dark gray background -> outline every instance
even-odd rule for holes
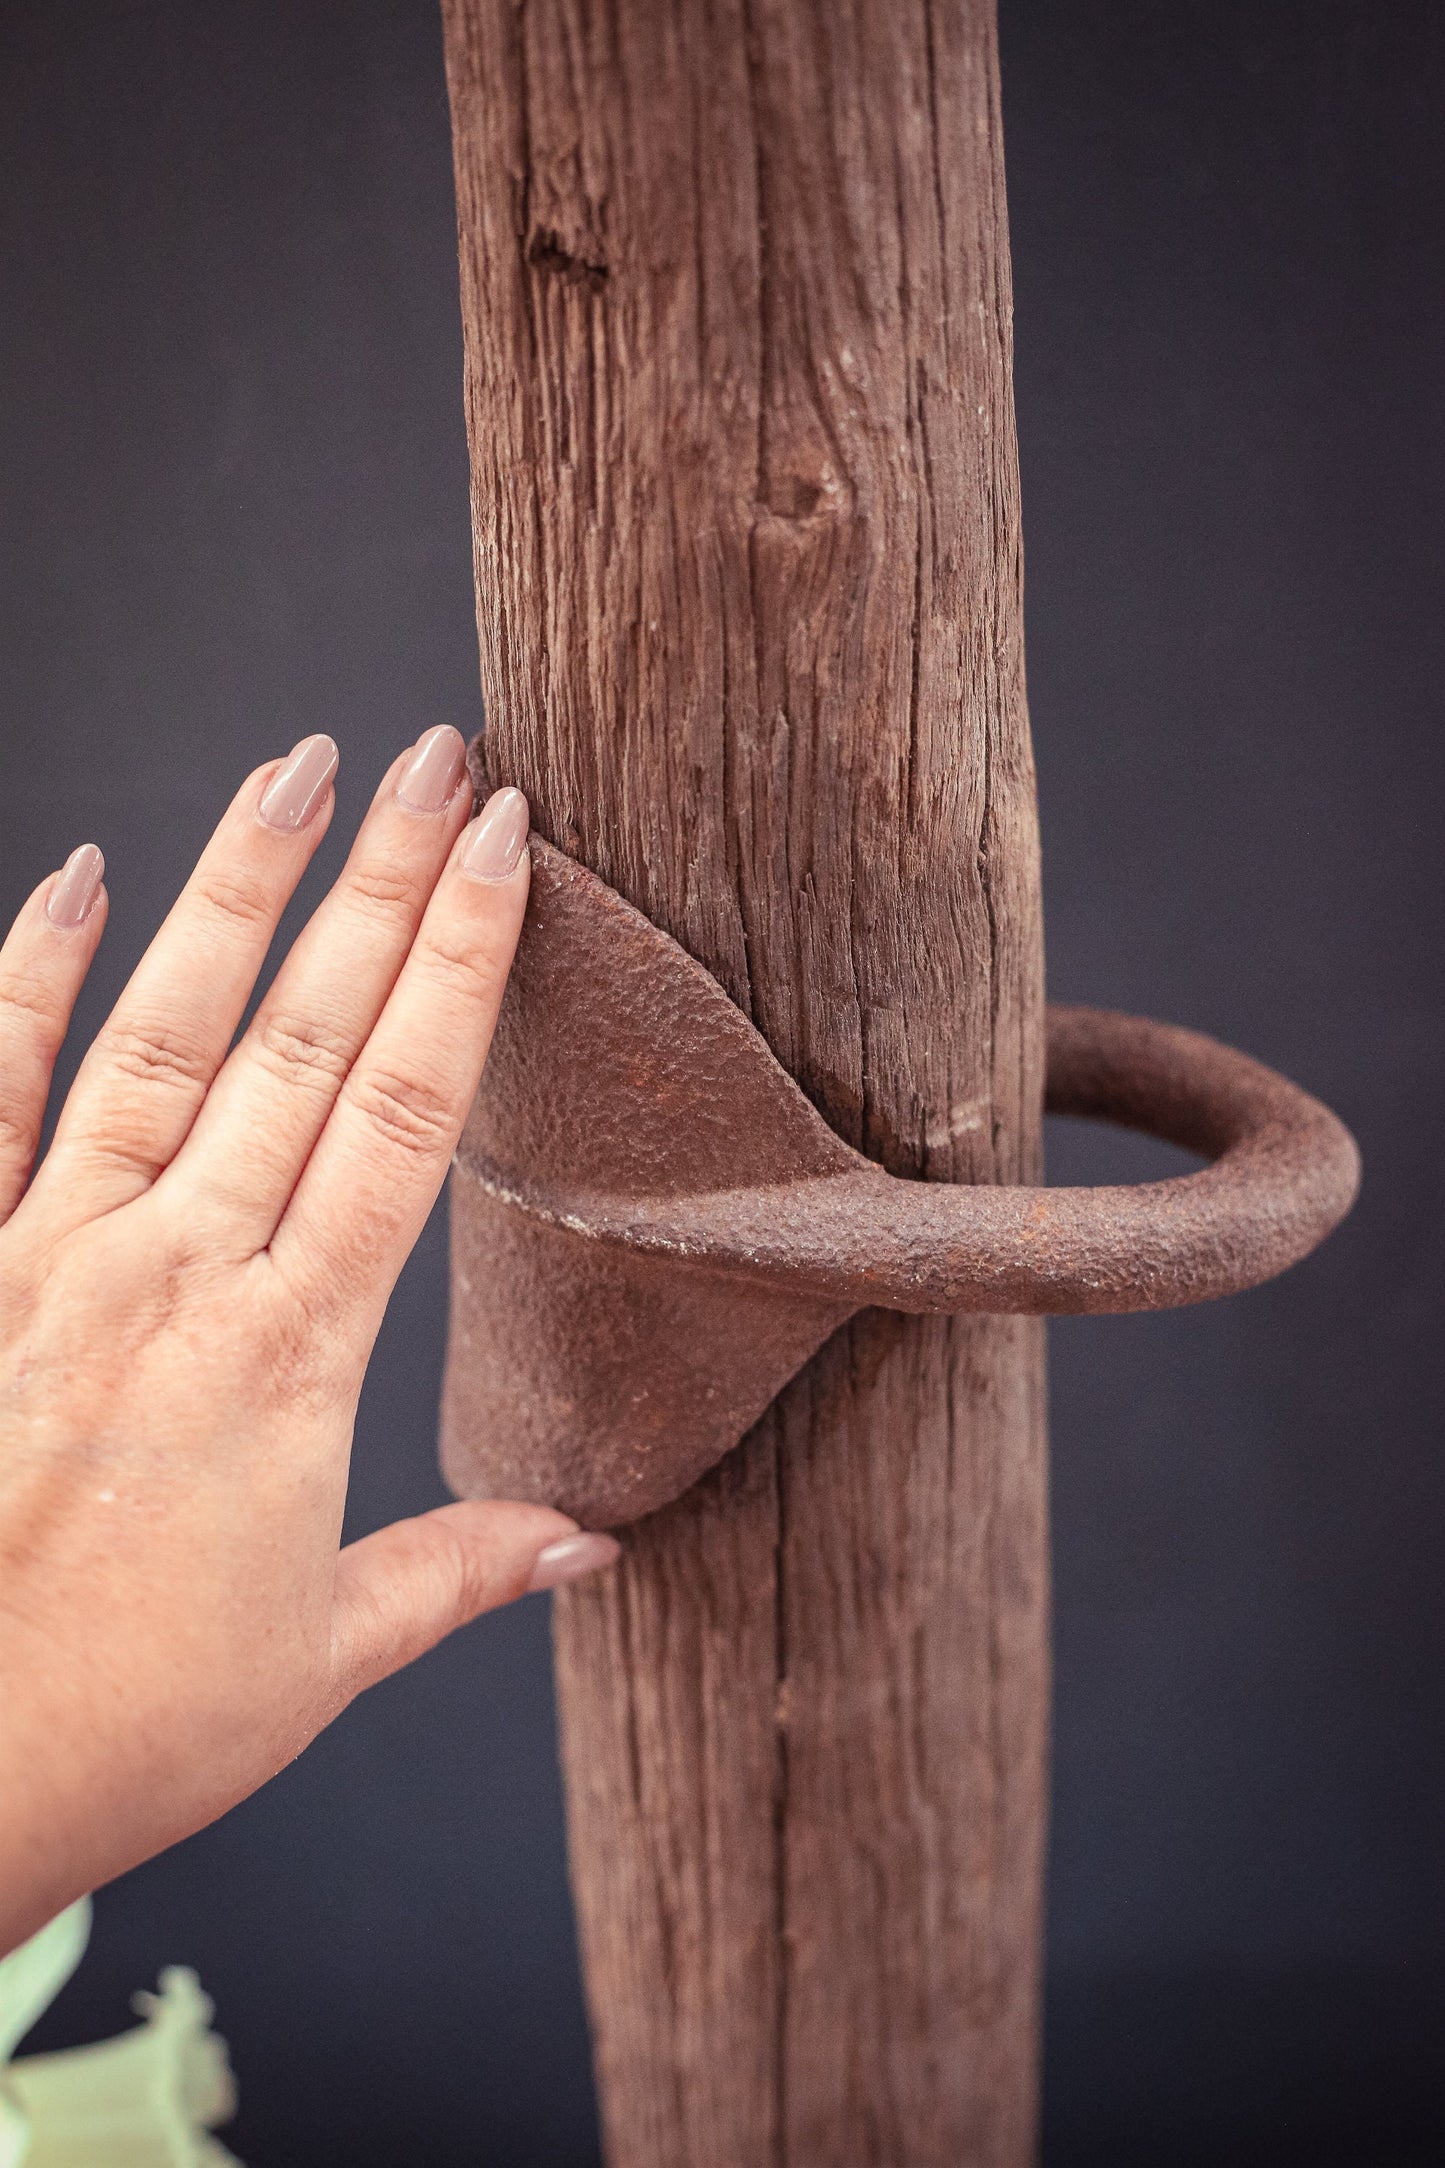
[[[1048,2164],[1435,2163],[1445,2156],[1445,1631],[1440,1299],[1442,440],[1445,13],[1430,0],[1004,2],[1005,108],[1015,255],[1031,692],[1041,778],[1052,990],[1189,1021],[1261,1054],[1333,1101],[1362,1138],[1368,1185],[1355,1219],[1318,1257],[1272,1288],[1205,1312],[1059,1326],[1053,1340],[1058,1675],[1046,2111]],[[341,811],[312,898],[387,758],[423,726],[478,721],[449,150],[438,27],[428,0],[6,3],[0,10],[0,604],[4,910],[84,837],[109,857],[113,920],[80,1020],[92,1029],[243,770],[316,728],[342,742]],[[543,1603],[488,1620],[366,1700],[259,1798],[101,1896],[92,1955],[37,2039],[75,2041],[123,2023],[126,1995],[172,1959],[198,1964],[233,2046],[244,2102],[233,2140],[250,2167],[582,2168],[597,2156],[563,1860]],[[433,1437],[444,1311],[444,1230],[434,1223],[394,1303],[362,1409],[352,1508],[357,1530],[436,1500]],[[1055,1174],[1149,1167],[1144,1149],[1056,1138]]]

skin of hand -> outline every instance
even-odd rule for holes
[[[29,899],[0,953],[0,1953],[23,1939],[75,1897],[208,1823],[283,1767],[358,1693],[491,1607],[613,1561],[617,1544],[540,1505],[455,1503],[340,1547],[350,1448],[361,1381],[392,1287],[437,1198],[482,1069],[528,898],[527,806],[519,791],[497,792],[475,819],[459,733],[430,730],[384,778],[339,880],[299,937],[239,1041],[235,1037],[281,915],[333,814],[336,746],[316,736],[247,779],[81,1066],[43,1163],[31,1174],[56,1055],[106,918],[100,852],[86,845]]]

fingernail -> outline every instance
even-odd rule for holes
[[[71,854],[53,882],[45,904],[46,915],[54,925],[70,928],[77,927],[86,919],[98,894],[104,871],[104,857],[96,845],[88,843],[79,847]]]
[[[395,786],[396,799],[406,809],[425,814],[435,814],[444,810],[450,802],[465,767],[465,745],[460,733],[454,727],[442,725],[429,730],[419,739]]]
[[[460,870],[474,878],[490,881],[504,881],[517,869],[529,832],[529,809],[523,793],[515,788],[505,788],[493,794],[476,820],[460,861]]]
[[[265,789],[257,808],[263,822],[279,830],[294,831],[304,827],[316,812],[337,769],[340,755],[334,741],[327,735],[317,733],[296,745]]]
[[[543,1549],[537,1558],[525,1592],[532,1593],[547,1590],[609,1566],[620,1556],[621,1546],[611,1535],[582,1531],[555,1541]]]

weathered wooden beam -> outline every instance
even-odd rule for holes
[[[599,872],[714,972],[839,1133],[896,1172],[957,1182],[1035,1180],[1040,1156],[1042,969],[1034,795],[1024,693],[1010,295],[993,7],[977,0],[443,0],[456,147],[482,669],[491,775],[527,790],[539,830]],[[621,1570],[558,1601],[555,1626],[573,1867],[609,2157],[617,2168],[1024,2168],[1034,2144],[1047,1662],[1043,1367],[1039,1326],[1017,1319],[915,1319],[871,1311],[836,1335],[730,1459],[682,1501],[632,1530]]]

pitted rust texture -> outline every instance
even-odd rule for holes
[[[1122,1123],[1188,1148],[1214,1162],[1188,1177],[1128,1187],[1042,1189],[940,1185],[890,1177],[836,1136],[710,974],[588,870],[535,838],[529,915],[479,1097],[461,1143],[452,1195],[454,1300],[443,1421],[443,1466],[458,1493],[542,1500],[597,1528],[621,1524],[671,1501],[738,1441],[782,1386],[847,1316],[870,1304],[909,1311],[1106,1312],[1170,1307],[1231,1294],[1275,1275],[1313,1249],[1350,1208],[1359,1179],[1352,1137],[1326,1107],[1261,1064],[1191,1032],[1099,1010],[1049,1009],[1047,1109]]]

